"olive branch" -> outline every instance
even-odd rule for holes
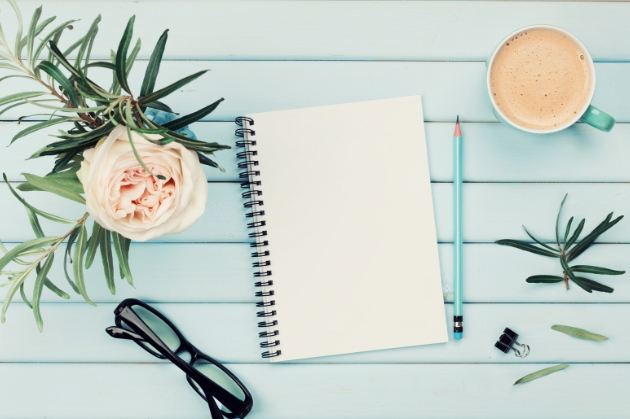
[[[570,263],[583,253],[603,234],[623,219],[623,215],[612,220],[613,212],[607,215],[605,219],[580,241],[578,241],[585,223],[585,219],[581,220],[571,235],[571,230],[574,217],[570,218],[565,229],[563,237],[560,233],[559,225],[561,213],[568,194],[563,199],[557,216],[555,233],[556,241],[556,246],[544,243],[535,237],[523,226],[526,233],[537,245],[524,241],[507,239],[495,241],[497,244],[504,245],[547,257],[558,258],[563,272],[563,276],[545,275],[530,276],[525,280],[529,283],[556,283],[564,281],[568,290],[570,280],[589,293],[593,291],[612,293],[614,289],[588,278],[576,275],[576,273],[583,273],[603,275],[621,275],[626,272],[602,267],[587,265],[577,265],[569,266]]]
[[[151,171],[142,160],[130,135],[132,131],[154,144],[163,145],[176,142],[197,153],[200,163],[223,170],[211,157],[215,151],[231,148],[214,142],[207,142],[188,137],[184,131],[189,124],[200,120],[216,109],[222,98],[201,109],[160,125],[147,115],[148,108],[176,115],[162,99],[198,78],[209,70],[200,71],[156,91],[156,82],[168,36],[168,29],[159,38],[149,59],[139,94],[135,97],[128,83],[128,77],[141,48],[139,37],[130,52],[135,16],[129,19],[116,51],[112,51],[110,61],[94,61],[90,59],[101,16],[96,18],[83,36],[63,51],[59,46],[62,35],[73,28],[74,20],[65,21],[42,36],[56,17],[42,19],[42,7],[35,9],[28,27],[23,26],[22,14],[15,0],[8,0],[17,17],[18,27],[13,46],[8,41],[0,24],[0,68],[15,73],[0,78],[0,82],[14,78],[26,79],[35,83],[39,90],[16,93],[0,98],[0,115],[14,108],[29,104],[46,112],[19,117],[18,123],[29,117],[45,115],[45,120],[28,126],[13,137],[11,143],[43,129],[61,124],[73,124],[67,131],[59,130],[54,141],[37,151],[29,158],[56,156],[52,171],[43,177],[24,173],[26,181],[15,188],[21,191],[46,191],[85,205],[83,186],[77,176],[84,150],[93,147],[119,124],[126,127],[131,148],[140,165],[151,175]],[[66,278],[72,289],[90,304],[95,305],[87,294],[83,271],[92,265],[99,247],[106,281],[111,293],[115,293],[112,243],[117,257],[121,277],[133,286],[133,279],[129,265],[129,239],[103,228],[94,221],[90,236],[87,231],[88,213],[77,220],[70,220],[35,208],[19,195],[3,173],[4,180],[12,193],[24,206],[36,238],[7,249],[0,241],[0,275],[9,278],[0,287],[8,287],[0,318],[4,324],[6,311],[18,290],[23,301],[32,308],[39,330],[43,331],[43,322],[39,306],[43,288],[47,288],[63,298],[71,298],[68,294],[57,287],[48,277],[57,249],[65,243],[63,264]],[[63,236],[45,236],[38,217],[59,223],[72,224],[72,228]],[[98,67],[112,71],[111,87],[105,89],[88,77],[89,69]],[[27,296],[23,284],[34,271],[36,276],[31,302]],[[75,53],[73,63],[67,56]]]

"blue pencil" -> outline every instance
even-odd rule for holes
[[[454,281],[454,339],[462,339],[463,335],[462,291],[463,258],[462,215],[462,171],[463,167],[462,162],[462,136],[459,121],[459,115],[457,118],[454,135],[454,272],[455,276]]]

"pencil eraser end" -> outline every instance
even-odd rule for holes
[[[461,332],[454,332],[454,339],[458,339],[456,340],[462,339],[463,335],[463,333]]]

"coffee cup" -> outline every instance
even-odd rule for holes
[[[584,122],[600,130],[607,132],[613,128],[615,121],[611,116],[591,105],[596,83],[595,70],[592,58],[582,43],[575,36],[564,30],[550,25],[536,25],[520,29],[507,36],[497,47],[487,62],[487,89],[495,115],[500,121],[526,132],[543,134],[556,132],[565,129],[579,121]]]

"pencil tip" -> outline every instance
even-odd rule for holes
[[[457,116],[456,125],[454,135],[456,137],[461,137],[461,130],[459,120],[459,116]]]
[[[457,118],[456,123],[459,123],[459,115],[457,115]]]

